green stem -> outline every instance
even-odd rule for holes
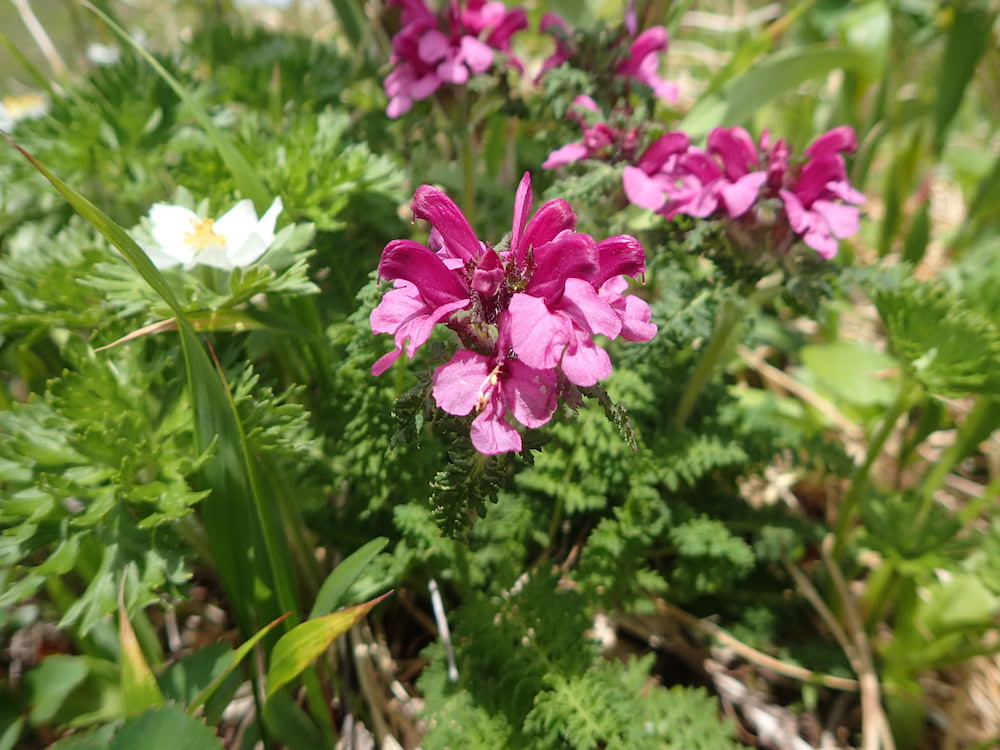
[[[729,350],[732,339],[743,317],[741,306],[732,298],[725,298],[721,304],[713,334],[701,358],[687,383],[674,416],[674,424],[679,429],[684,427],[693,410],[698,398],[725,354]]]
[[[908,410],[919,387],[916,382],[907,380],[903,383],[895,402],[891,406],[870,443],[864,461],[853,473],[849,489],[840,505],[835,529],[834,558],[839,560],[843,553],[850,522],[857,504],[867,484],[871,469],[875,461],[881,453],[900,416]]]
[[[918,532],[925,524],[933,506],[934,496],[954,467],[970,453],[996,426],[1000,419],[1000,403],[984,395],[980,395],[958,431],[955,441],[931,467],[922,481],[920,490],[921,506],[917,516],[916,525]]]
[[[463,180],[462,206],[464,214],[470,222],[474,221],[475,201],[476,197],[475,174],[475,149],[473,140],[474,136],[471,126],[464,129],[460,146]]]

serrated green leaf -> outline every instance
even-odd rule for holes
[[[178,704],[169,703],[152,709],[126,721],[116,734],[108,750],[181,750],[220,750],[224,747],[212,729],[202,721],[191,716]]]
[[[320,588],[309,616],[310,620],[326,615],[342,604],[343,596],[372,560],[388,543],[388,539],[384,537],[379,537],[368,542],[345,559],[330,573]]]
[[[266,694],[268,698],[282,687],[300,674],[338,638],[364,617],[373,607],[387,597],[391,591],[368,602],[315,619],[308,620],[289,631],[277,642],[272,652],[266,682]]]

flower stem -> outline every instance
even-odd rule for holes
[[[898,396],[889,409],[870,443],[863,463],[855,469],[850,482],[850,486],[838,509],[833,552],[833,558],[838,561],[843,554],[849,524],[856,506],[867,484],[872,466],[881,453],[900,416],[909,409],[919,388],[918,383],[907,379],[901,386]]]
[[[683,428],[691,414],[698,398],[721,360],[730,347],[734,335],[743,317],[741,306],[733,298],[727,298],[722,301],[713,334],[685,388],[674,416],[674,423],[677,428]]]
[[[474,221],[476,191],[475,180],[475,159],[474,134],[471,126],[463,129],[460,146],[463,179],[462,206],[463,212],[469,221]]]

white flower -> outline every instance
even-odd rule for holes
[[[259,220],[251,200],[243,199],[217,220],[200,217],[190,210],[181,206],[158,203],[152,206],[149,216],[152,225],[151,232],[154,244],[143,244],[144,248],[156,267],[162,269],[182,264],[187,270],[197,265],[206,265],[225,270],[248,266],[261,257],[274,241],[276,220],[283,207],[279,196]]]
[[[96,42],[91,42],[86,49],[86,57],[93,63],[97,65],[111,65],[118,62],[121,56],[121,50],[115,45],[107,45]]]
[[[28,119],[37,118],[46,114],[49,108],[49,100],[44,94],[36,92],[30,92],[19,95],[9,95],[0,99],[0,129],[7,131],[12,131],[17,122]]]

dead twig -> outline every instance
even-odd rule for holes
[[[698,618],[658,598],[654,600],[656,608],[664,613],[669,614],[702,631],[732,649],[749,662],[778,674],[794,679],[838,690],[856,692],[860,689],[858,681],[817,672],[796,665],[790,664],[751,647],[737,639],[722,628],[710,622]]]

